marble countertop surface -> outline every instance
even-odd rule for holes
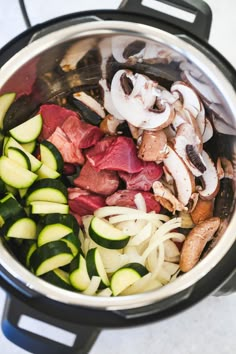
[[[160,322],[134,328],[110,330],[103,330],[91,351],[90,354],[142,354],[146,353],[153,354],[232,354],[236,353],[236,294],[223,297],[211,296],[197,304],[187,311]],[[207,0],[213,10],[213,23],[209,42],[227,58],[236,69],[236,52],[235,47],[236,25],[235,17],[236,11],[236,0]],[[98,8],[117,8],[121,0],[90,0],[82,1],[46,0],[25,0],[32,24],[38,23],[57,16],[76,11],[88,10]],[[0,22],[1,26],[0,37],[0,47],[26,29],[17,0],[0,0]],[[8,341],[0,331],[0,354],[21,354],[28,353]],[[0,317],[3,311],[5,298],[5,293],[0,288]],[[39,330],[42,334],[45,328],[41,326]]]

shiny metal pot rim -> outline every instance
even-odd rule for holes
[[[206,73],[208,77],[219,89],[228,105],[229,110],[233,117],[236,105],[236,98],[234,89],[230,83],[216,65],[209,60],[203,53],[182,39],[166,32],[146,25],[121,21],[97,21],[70,26],[51,33],[31,43],[16,54],[0,69],[0,87],[2,87],[13,74],[17,70],[31,59],[42,52],[54,46],[73,39],[80,39],[85,37],[101,35],[106,36],[112,34],[122,34],[139,37],[166,45],[185,57]],[[10,254],[4,246],[1,240],[0,245],[0,262],[2,267],[23,285],[39,294],[62,303],[100,309],[113,310],[118,310],[136,308],[149,305],[170,297],[192,286],[199,280],[212,270],[223,258],[236,240],[235,227],[236,229],[236,215],[233,215],[230,223],[224,235],[218,244],[209,254],[209,255],[198,263],[193,270],[179,277],[173,282],[166,285],[159,289],[136,295],[119,297],[97,297],[80,294],[58,288],[38,278],[30,272],[14,258]]]

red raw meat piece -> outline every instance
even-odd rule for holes
[[[60,127],[57,127],[53,134],[47,139],[49,141],[57,147],[57,148],[60,152],[63,158],[64,162],[70,163],[83,164],[84,162],[84,157],[81,152],[79,148],[78,148],[71,142],[63,131]]]
[[[154,211],[158,214],[160,212],[161,208],[160,204],[156,201],[153,194],[149,192],[147,192],[136,190],[119,190],[112,195],[106,198],[106,204],[110,206],[120,206],[131,207],[136,208],[136,205],[134,201],[135,196],[137,193],[141,193],[144,198],[145,202],[146,202],[147,212]]]
[[[98,127],[92,125],[82,121],[75,116],[69,116],[64,122],[61,127],[62,129],[73,143],[79,148],[88,148],[95,145],[101,139],[104,134]]]
[[[140,172],[143,168],[144,164],[137,156],[137,152],[136,147],[132,139],[132,138],[122,136],[118,137],[115,137],[111,143],[106,145],[105,150],[97,153],[89,153],[86,155],[92,165],[98,170],[103,170],[124,171],[130,173],[135,173]]]
[[[74,180],[74,184],[78,187],[95,193],[100,194],[107,196],[115,192],[119,185],[119,177],[115,171],[106,171],[108,170],[97,171],[92,167],[88,160],[82,168],[78,177]]]
[[[42,131],[40,137],[41,140],[46,139],[48,139],[56,129],[59,125],[60,128],[64,122],[67,118],[72,116],[78,118],[79,118],[78,114],[75,112],[71,110],[65,108],[58,105],[52,104],[45,104],[41,106],[39,111],[42,115],[43,121],[43,126]]]
[[[76,214],[80,216],[90,215],[94,213],[95,210],[106,205],[105,201],[105,197],[99,195],[93,194],[77,187],[73,188],[68,188],[68,203],[72,213]]]
[[[160,179],[163,173],[162,165],[159,165],[154,162],[146,162],[145,161],[143,170],[140,172],[132,174],[125,172],[119,172],[119,176],[126,182],[126,188],[129,190],[137,190],[148,191],[152,188],[152,184],[156,181]]]

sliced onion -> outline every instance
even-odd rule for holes
[[[134,283],[123,291],[120,295],[131,295],[141,293],[145,291],[147,286],[151,279],[152,275],[151,273],[146,274],[146,275],[139,279]]]
[[[157,279],[152,278],[148,283],[145,288],[145,291],[148,291],[155,290],[163,286],[161,282]]]
[[[131,246],[127,245],[124,249],[124,255],[125,253],[128,257],[128,261],[129,263],[136,262],[144,265],[145,261],[144,262],[143,258],[138,252],[137,248],[135,246]]]
[[[142,194],[141,193],[137,193],[134,198],[134,201],[138,210],[142,211],[146,213],[147,209],[146,207],[146,203],[144,198]]]
[[[102,290],[97,293],[97,296],[108,297],[110,297],[112,294],[112,292],[110,288],[106,288]]]
[[[96,291],[97,291],[101,281],[101,278],[98,276],[92,276],[89,286],[83,291],[83,294],[90,295],[95,295]]]
[[[152,234],[153,230],[152,224],[150,223],[148,223],[129,241],[129,246],[137,246],[139,245],[150,238]]]
[[[114,224],[124,221],[131,220],[135,220],[140,219],[150,221],[152,221],[159,224],[158,225],[159,227],[162,223],[161,220],[165,219],[165,217],[167,216],[160,214],[151,214],[141,213],[139,210],[140,214],[141,215],[139,215],[135,213],[129,214],[125,214],[113,216],[109,218],[109,223]],[[167,220],[163,220],[165,221]]]
[[[167,261],[171,259],[176,259],[174,258],[179,257],[180,253],[178,248],[174,242],[170,240],[166,240],[164,243],[165,253],[165,260]]]
[[[124,234],[131,236],[135,236],[136,234],[140,232],[146,223],[146,221],[140,220],[135,221],[133,220],[127,220],[129,221],[124,221],[116,224],[115,227],[124,232]]]

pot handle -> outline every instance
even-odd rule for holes
[[[157,20],[165,21],[171,24],[189,32],[193,35],[201,39],[205,40],[209,39],[210,30],[212,21],[212,13],[211,9],[208,4],[201,0],[157,0],[123,0],[120,6],[120,9],[126,12],[130,12],[136,14],[148,16],[153,18]],[[167,13],[161,11],[161,6],[166,5],[164,10],[165,12],[168,7],[169,11],[172,7],[172,14],[174,9],[176,14],[176,15],[171,15]],[[182,19],[182,15],[178,11],[178,18],[177,16],[177,10],[181,10],[188,14],[189,21]]]
[[[5,336],[12,342],[18,346],[34,354],[83,354],[87,354],[90,350],[95,342],[100,332],[100,330],[92,328],[80,326],[53,318],[28,307],[26,304],[9,295],[8,295],[6,299],[2,321],[2,330]],[[25,318],[26,315],[30,324],[33,320],[34,321],[31,327],[33,329],[37,328],[38,321],[45,326],[45,333],[53,332],[51,327],[48,332],[48,326],[53,326],[54,331],[54,338],[52,339],[47,338],[40,333],[33,333],[23,325]],[[62,338],[67,338],[68,342],[67,344],[61,343],[61,340],[57,341],[57,338],[60,338],[60,332],[64,330],[64,334],[61,335]]]

